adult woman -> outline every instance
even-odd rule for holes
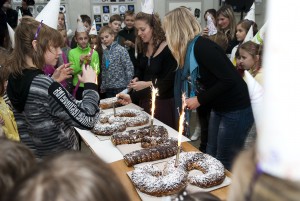
[[[99,96],[97,92],[96,79],[96,75],[92,67],[82,68],[83,74],[78,76],[79,80],[85,84],[82,102],[78,102],[58,83],[62,78],[55,73],[53,76],[56,80],[44,75],[42,70],[45,64],[51,65],[55,65],[61,52],[60,47],[64,42],[60,33],[44,24],[40,23],[29,17],[23,17],[15,32],[15,47],[9,60],[7,67],[9,67],[11,74],[8,81],[7,94],[13,106],[13,110],[17,124],[21,141],[29,147],[33,151],[37,158],[42,158],[48,155],[56,154],[66,150],[78,150],[79,146],[78,140],[73,126],[91,129],[96,119],[99,108],[98,109]],[[68,75],[63,78],[70,77],[72,72],[68,64],[58,67],[57,71],[66,72]]]
[[[226,54],[231,54],[232,49],[238,44],[238,40],[237,42],[235,35],[236,31],[236,22],[233,9],[232,8],[230,5],[223,5],[217,12],[217,27],[219,31],[224,32],[228,39],[228,45],[226,50]]]
[[[161,27],[161,23],[158,14],[149,14],[141,12],[136,15],[135,21],[135,25],[138,35],[136,41],[138,49],[138,63],[137,72],[134,78],[128,86],[135,91],[130,95],[133,100],[139,99],[139,105],[144,108],[146,112],[150,113],[151,105],[151,86],[158,88],[158,94],[155,106],[155,117],[159,120],[173,128],[178,129],[175,125],[175,117],[174,96],[173,92],[175,71],[177,66],[176,62],[169,49],[165,40],[165,34]]]
[[[163,26],[166,33],[166,38],[171,51],[183,73],[179,82],[184,78],[184,86],[188,86],[190,82],[194,91],[190,91],[189,94],[193,92],[198,95],[186,100],[186,107],[193,110],[201,105],[210,105],[212,109],[209,125],[208,144],[206,149],[207,153],[217,158],[224,164],[226,168],[230,168],[232,160],[238,150],[242,148],[248,130],[251,126],[253,122],[253,116],[247,86],[235,69],[230,61],[219,46],[208,39],[199,36],[201,30],[200,26],[190,11],[184,8],[177,8],[167,14],[164,19]]]

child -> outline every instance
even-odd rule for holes
[[[244,70],[241,65],[241,57],[239,53],[239,49],[238,48],[235,54],[236,64],[236,68],[242,77],[244,76]]]
[[[7,94],[13,106],[13,110],[16,120],[21,141],[31,149],[37,158],[43,158],[50,155],[58,154],[67,150],[78,150],[80,146],[73,126],[89,129],[93,127],[98,115],[99,107],[98,109],[99,96],[97,92],[97,85],[95,84],[96,74],[94,70],[88,66],[82,70],[82,75],[77,76],[81,83],[85,83],[85,88],[81,102],[76,101],[58,82],[71,76],[67,74],[69,67],[69,63],[58,67],[51,78],[45,75],[42,70],[45,65],[55,65],[61,52],[60,46],[64,43],[63,39],[60,33],[44,24],[36,21],[30,17],[23,17],[15,32],[15,48],[9,58],[7,67],[11,70],[8,81]]]
[[[85,30],[87,33],[88,34],[91,28],[91,18],[87,15],[80,15],[81,20],[85,28]],[[70,49],[73,49],[77,47],[77,42],[75,40],[76,33],[75,32],[75,36],[72,38],[70,47],[72,48]],[[78,18],[77,21],[78,23]]]
[[[91,65],[91,66],[97,74],[100,72],[99,65],[100,65],[99,60],[98,53],[92,49],[90,47],[89,42],[89,38],[88,34],[84,29],[80,28],[80,23],[78,23],[77,31],[75,33],[75,40],[77,43],[77,47],[71,50],[70,51],[68,57],[70,62],[72,63],[71,68],[73,68],[73,87],[75,87],[73,95],[77,100],[81,100],[82,98],[82,93],[84,89],[84,84],[79,82],[78,77],[82,72],[82,65],[87,65],[87,64]]]
[[[0,164],[0,201],[5,200],[5,196],[9,201],[11,197],[7,195],[21,179],[30,172],[31,169],[36,165],[36,161],[34,156],[32,152],[24,145],[18,142],[17,142],[2,138],[0,138],[0,159],[1,157]]]
[[[262,65],[261,67],[262,61],[262,49],[261,45],[255,43],[251,41],[248,41],[240,46],[239,49],[240,59],[240,63],[241,67],[245,70],[248,70],[253,77],[254,77],[257,82],[263,86],[263,78]]]
[[[0,48],[0,55],[2,55],[0,58],[0,118],[2,121],[2,128],[4,133],[7,138],[12,140],[19,141],[21,141],[20,140],[16,123],[13,112],[12,112],[10,108],[6,103],[3,97],[5,93],[7,84],[8,74],[7,69],[5,69],[4,64],[8,56],[8,52],[4,49]]]
[[[66,29],[65,18],[65,16],[63,12],[59,12],[58,19],[58,25],[57,27],[58,31],[60,29]]]
[[[113,14],[110,18],[109,24],[108,24],[111,29],[112,27],[112,29],[114,33],[114,41],[115,41],[119,42],[117,43],[124,47],[125,45],[125,39],[121,36],[119,34],[119,30],[120,32],[122,20],[120,15],[116,14],[114,16]]]
[[[58,29],[58,30],[63,37],[65,42],[61,48],[62,52],[62,53],[59,57],[58,61],[58,65],[56,66],[60,66],[60,65],[69,63],[68,56],[71,49],[68,44],[67,32],[66,29]],[[73,78],[71,77],[62,82],[63,86],[66,88],[69,93],[72,93],[73,89],[73,83],[72,85]]]
[[[114,39],[115,34],[112,28],[106,26],[102,27],[99,33],[102,44],[108,48],[104,50],[102,61],[102,65],[101,69],[103,69],[102,75],[102,79],[101,90],[106,92],[107,98],[114,97],[119,93],[125,89],[130,82],[133,76],[134,67],[131,61],[128,53],[126,49],[117,43]]]
[[[95,20],[94,20],[93,24],[89,33],[90,40],[90,44],[91,48],[95,48],[95,45],[97,45],[97,34],[98,36],[97,32]]]
[[[101,200],[110,201],[129,201],[130,199],[116,174],[109,165],[105,163],[96,156],[94,155],[86,155],[80,152],[68,152],[49,159],[44,161],[22,181],[18,184],[14,190],[10,195],[10,201],[23,201],[27,200],[34,201],[84,201],[82,200],[91,201],[97,201]]]
[[[125,48],[127,49],[131,60],[134,66],[136,73],[137,64],[137,60],[135,57],[135,39],[136,39],[134,23],[135,19],[135,15],[133,11],[126,11],[125,13],[125,17],[124,21],[125,25],[124,29],[119,32],[119,36],[123,37],[125,39],[124,44],[125,44]]]
[[[257,24],[251,20],[245,19],[246,20],[242,20],[237,24],[236,29],[236,38],[239,43],[239,44],[235,46],[232,50],[230,59],[233,63],[235,65],[234,57],[238,47],[243,43],[246,42],[245,40],[248,32],[252,25],[253,29],[253,36],[257,33],[258,29],[257,28]]]

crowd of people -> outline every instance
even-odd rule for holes
[[[208,26],[202,27],[189,9],[185,7],[179,7],[169,12],[162,18],[156,13],[126,11],[123,21],[119,14],[111,15],[109,24],[96,32],[90,17],[83,13],[77,20],[77,28],[73,37],[68,37],[64,13],[60,12],[57,18],[57,29],[52,28],[42,21],[35,20],[28,9],[28,1],[23,0],[21,11],[23,16],[18,25],[13,20],[14,13],[11,9],[10,0],[2,0],[0,5],[1,9],[0,16],[6,16],[7,22],[1,20],[0,47],[0,157],[0,201],[5,200],[91,200],[130,200],[124,188],[114,173],[104,162],[93,156],[80,153],[80,139],[73,126],[90,130],[99,117],[99,100],[117,96],[121,104],[136,103],[150,114],[151,108],[151,87],[158,88],[155,118],[178,131],[179,108],[185,107],[187,124],[190,120],[192,110],[197,110],[197,121],[201,129],[196,131],[200,138],[199,150],[220,160],[227,169],[231,171],[235,159],[244,148],[245,143],[251,132],[256,132],[250,97],[244,75],[244,71],[248,71],[259,84],[263,86],[262,45],[247,39],[247,33],[254,35],[259,31],[254,20],[244,19],[237,23],[231,5],[224,5],[218,10],[208,9],[203,16]],[[233,188],[240,189],[239,193],[232,191],[228,200],[247,200],[250,193],[257,193],[253,198],[265,199],[259,189],[253,187],[253,178],[256,174],[255,165],[254,149],[250,148],[244,157],[239,157],[232,170],[237,173],[233,183]],[[15,29],[14,46],[8,36],[6,22]],[[245,180],[240,179],[242,166],[248,170]],[[270,182],[273,180],[265,175],[261,182]],[[187,126],[184,134],[188,137],[192,137]],[[196,200],[200,195],[189,196],[188,200]],[[219,200],[204,195],[203,200]],[[247,167],[241,161],[249,158]],[[186,94],[186,99],[182,101],[182,93]],[[50,193],[56,196],[49,199]],[[296,188],[295,183],[288,183]]]

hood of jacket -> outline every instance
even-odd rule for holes
[[[24,109],[27,99],[29,91],[32,81],[36,76],[40,74],[44,74],[42,70],[38,69],[24,69],[21,75],[16,76],[10,75],[8,81],[7,90],[7,94],[10,100],[12,105],[18,112],[22,112]]]

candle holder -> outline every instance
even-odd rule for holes
[[[115,118],[116,114],[115,102],[113,102],[113,109],[114,116]]]
[[[175,166],[177,169],[179,161],[179,156],[181,148],[181,146],[178,146],[177,149],[177,153],[176,155]]]
[[[150,131],[149,136],[151,137],[152,136],[153,128],[153,121],[154,121],[151,117],[150,124]]]

